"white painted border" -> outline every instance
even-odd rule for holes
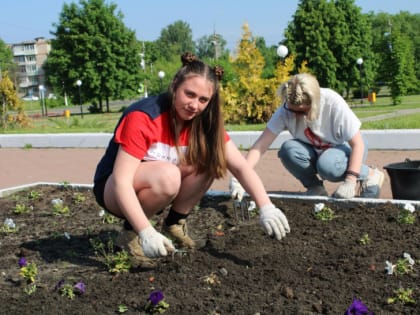
[[[0,147],[5,148],[23,148],[27,147],[38,148],[106,148],[112,136],[111,133],[74,133],[70,134],[0,134]],[[396,150],[420,150],[420,129],[393,129],[389,130],[361,130],[369,145],[369,149]],[[249,149],[260,135],[262,131],[254,131],[242,132],[230,131],[228,133],[237,146],[243,149]],[[283,131],[275,140],[270,147],[270,149],[276,149],[280,148],[283,142],[292,137],[288,131]]]
[[[418,211],[420,208],[420,201],[407,200],[385,199],[356,198],[348,199],[339,199],[330,197],[318,196],[304,196],[293,194],[269,194],[270,197],[276,199],[282,199],[293,200],[308,201],[329,202],[341,204],[348,206],[352,204],[362,204],[373,205],[389,203],[402,206],[410,202]],[[41,182],[37,182],[32,184],[22,185],[0,190],[0,198],[5,197],[22,190],[33,188],[37,186],[63,186],[63,183]],[[214,190],[209,190],[205,195],[214,196],[222,196],[229,197],[230,193],[229,192]],[[74,188],[93,189],[93,184],[65,184],[68,186]]]

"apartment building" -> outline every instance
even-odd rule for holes
[[[50,42],[41,37],[34,40],[13,44],[11,45],[14,61],[17,65],[17,83],[19,92],[25,95],[39,95],[39,85],[45,85],[45,74],[43,69],[43,65],[46,60],[51,48]]]

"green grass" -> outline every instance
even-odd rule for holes
[[[30,128],[12,129],[7,129],[0,132],[7,134],[44,133],[112,133],[118,120],[121,115],[121,104],[111,108],[112,113],[92,114],[85,112],[83,118],[78,111],[69,118],[65,118],[63,114],[66,107],[52,108],[48,110],[49,114],[56,113],[57,117],[39,117],[41,110],[40,103],[36,101],[26,101],[25,108],[29,115],[38,114],[38,117],[32,119],[32,125]],[[378,97],[376,104],[371,104],[365,100],[363,106],[352,106],[352,109],[360,119],[371,118],[380,115],[389,114],[399,110],[420,108],[420,95],[402,97],[404,102],[400,105],[394,106],[390,97]],[[420,129],[420,113],[406,115],[389,118],[376,121],[364,121],[362,124],[362,129]],[[264,130],[266,124],[226,124],[227,131],[260,131]],[[84,110],[87,111],[87,106],[84,106]],[[129,106],[129,102],[125,105]]]

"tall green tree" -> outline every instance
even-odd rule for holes
[[[301,0],[293,17],[293,21],[289,24],[285,33],[286,39],[285,43],[296,56],[295,62],[296,68],[306,60],[310,69],[317,77],[321,85],[335,89],[348,95],[351,89],[360,78],[360,74],[357,70],[356,60],[361,56],[364,61],[364,77],[367,82],[373,77],[370,65],[372,55],[369,48],[371,43],[370,34],[370,27],[366,18],[355,5],[353,0],[339,0],[335,1],[319,0]]]
[[[402,100],[402,96],[412,93],[420,88],[415,75],[413,47],[411,42],[406,35],[402,35],[395,30],[390,36],[390,52],[389,57],[386,62],[390,71],[387,75],[387,77],[391,91],[391,95],[394,104],[400,104]]]
[[[184,52],[188,52],[195,53],[195,44],[192,38],[192,32],[191,28],[188,23],[180,20],[169,25],[165,28],[161,30],[160,36],[156,42],[158,48],[160,52],[161,57],[167,60],[178,60],[178,56],[182,55]]]
[[[392,34],[401,34],[398,36],[403,36],[405,40],[409,41],[411,46],[411,54],[415,61],[413,65],[416,77],[416,81],[420,81],[420,51],[420,28],[418,27],[420,24],[420,14],[411,14],[411,13],[403,11],[395,15],[381,12],[376,15],[371,15],[370,18],[372,22],[373,49],[377,60],[378,68],[376,80],[382,82],[392,80],[392,76],[391,75],[395,69],[395,65],[389,62],[395,43],[391,43],[397,39]],[[417,93],[420,91],[420,87],[417,87],[417,90],[408,92],[409,93]]]
[[[109,101],[113,99],[120,99],[137,94],[139,82],[140,62],[140,48],[133,31],[125,27],[121,11],[116,12],[117,6],[113,3],[108,4],[103,0],[80,0],[79,5],[73,3],[64,5],[57,24],[53,24],[56,30],[51,33],[56,37],[51,41],[52,48],[46,64],[46,72],[48,81],[54,88],[71,95],[74,102],[78,104],[78,87],[74,84],[78,80],[82,80],[81,89],[83,102],[92,101],[95,105],[99,103],[99,109],[103,111],[103,101],[105,101],[109,112]]]

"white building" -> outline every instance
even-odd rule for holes
[[[29,95],[38,95],[39,89],[39,85],[45,85],[45,76],[43,66],[51,49],[51,46],[49,41],[42,38],[36,38],[35,40],[18,43],[11,45],[14,61],[17,65],[17,78],[18,90],[24,94]]]

